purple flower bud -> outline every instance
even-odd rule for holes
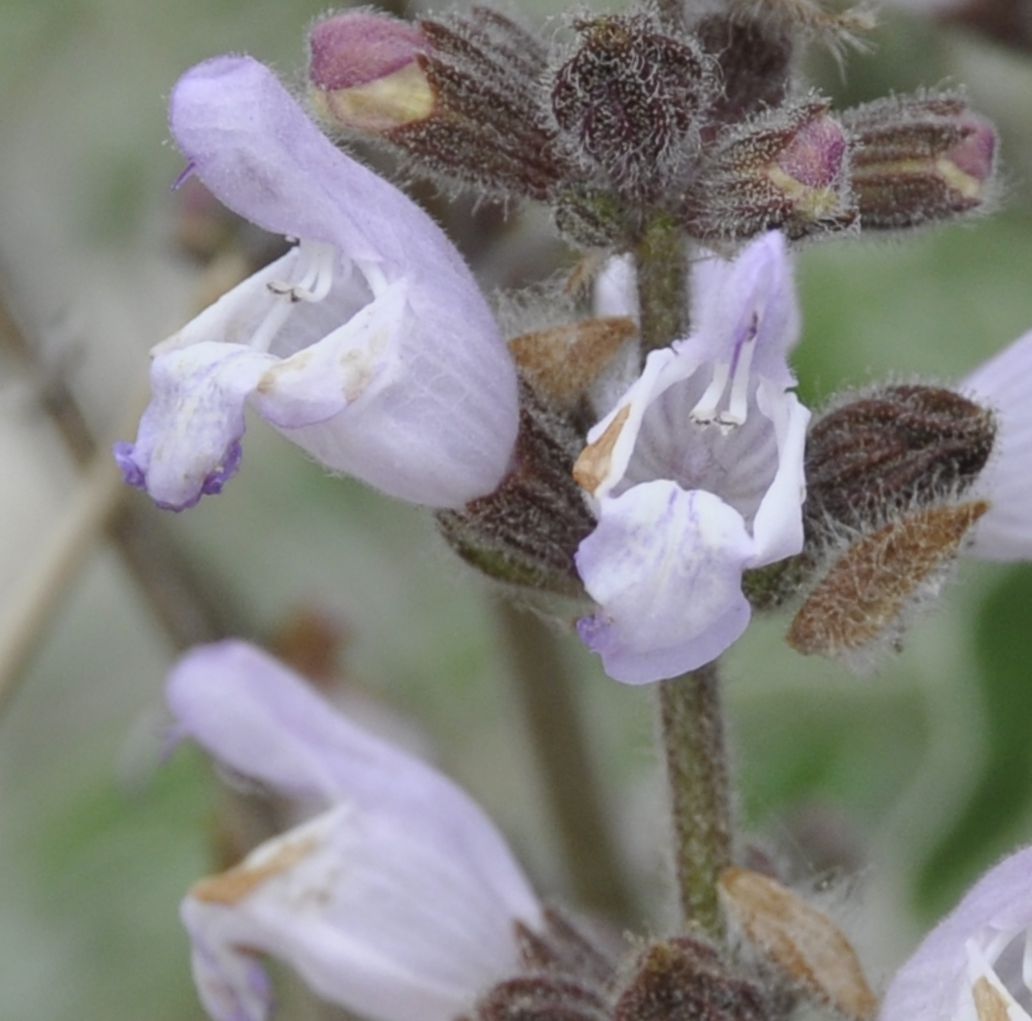
[[[963,97],[948,94],[939,96],[915,95],[879,100],[846,112],[842,117],[852,137],[852,182],[863,229],[900,229],[951,218],[982,208],[992,196],[997,136],[991,123],[970,111]]]
[[[423,120],[433,112],[434,95],[418,58],[428,50],[428,42],[418,26],[384,15],[355,11],[334,16],[315,23],[309,38],[310,57],[309,78],[314,102],[322,118],[333,126],[354,131],[374,133]]]
[[[840,123],[829,115],[825,102],[811,101],[790,110],[780,109],[754,118],[733,131],[717,147],[688,196],[685,217],[689,231],[703,240],[744,240],[769,228],[778,228],[794,239],[835,227],[849,226],[855,216],[850,195],[847,163],[848,138]]]
[[[808,204],[817,211],[828,198],[828,193],[841,179],[847,143],[842,127],[830,116],[822,114],[804,122],[775,160],[767,174],[772,182],[780,185],[787,194],[797,191],[808,199]]]
[[[317,23],[311,33],[309,79],[316,109],[329,128],[363,134],[398,149],[417,167],[476,186],[480,193],[515,194],[541,199],[551,196],[565,163],[539,110],[539,83],[546,71],[546,54],[541,42],[510,19],[485,8],[475,8],[467,14],[407,23],[384,15],[356,12],[338,15]]]

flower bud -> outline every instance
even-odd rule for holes
[[[617,967],[606,952],[597,946],[552,907],[543,911],[543,924],[537,932],[518,922],[516,928],[522,973],[497,983],[478,999],[472,1017],[463,1017],[456,1021],[559,1021],[596,1021],[609,1015],[607,1008],[607,990]]]
[[[713,63],[693,40],[662,34],[646,15],[632,16],[607,16],[575,23],[581,35],[581,44],[556,74],[552,94],[552,109],[569,151],[581,162],[593,165],[623,194],[638,198],[655,195],[683,161],[697,153],[699,142],[699,115],[707,108],[717,91]]]
[[[965,101],[956,95],[918,96],[885,98],[846,112],[843,119],[853,139],[852,172],[853,186],[863,229],[901,229],[950,218],[979,209],[991,198],[995,166],[996,134],[992,124],[969,110]]]
[[[558,409],[573,411],[610,364],[620,349],[637,334],[637,326],[631,318],[623,315],[588,319],[519,336],[509,341],[509,346],[522,376],[545,404]]]
[[[770,1015],[764,994],[754,983],[730,971],[712,948],[701,941],[686,936],[650,945],[637,959],[630,979],[618,999],[612,1016],[615,1021],[765,1021]]]
[[[753,119],[732,133],[717,148],[689,194],[685,212],[686,225],[693,235],[705,241],[744,240],[768,229],[782,229],[791,239],[850,224],[855,216],[850,196],[846,162],[847,136],[837,121],[828,115],[828,104],[814,100],[788,111],[782,109]]]
[[[317,22],[310,36],[311,59],[309,77],[316,108],[328,127],[367,135],[401,150],[416,166],[478,187],[482,192],[511,193],[542,199],[549,197],[563,169],[551,134],[541,123],[535,95],[538,81],[545,73],[545,53],[539,42],[508,18],[483,8],[475,8],[466,15],[408,23],[383,15],[355,11]]]
[[[320,117],[338,127],[365,133],[378,133],[426,119],[434,109],[434,95],[419,59],[428,49],[427,41],[418,26],[384,15],[355,11],[330,17],[315,24],[309,38],[310,53],[309,78],[314,102]]]
[[[918,385],[897,385],[879,388],[820,417],[809,430],[806,455],[807,500],[804,511],[809,533],[816,534],[836,526],[860,527],[883,523],[897,511],[963,492],[978,478],[993,448],[997,428],[992,412],[948,389]]]

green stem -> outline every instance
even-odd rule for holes
[[[609,825],[613,813],[609,811],[592,767],[586,734],[559,637],[535,615],[512,605],[508,600],[498,600],[498,613],[509,652],[516,689],[539,767],[551,815],[574,894],[582,905],[621,925],[634,922],[633,903]]]
[[[712,663],[683,676],[662,682],[659,687],[661,732],[670,791],[675,852],[675,866],[684,921],[718,940],[723,936],[723,922],[718,899],[718,882],[721,874],[731,863],[731,828],[729,790],[717,663]]]
[[[716,940],[722,939],[724,927],[718,899],[718,884],[721,872],[731,863],[731,827],[729,790],[717,664],[713,663],[683,676],[659,684],[661,730],[671,801],[675,867],[684,921]],[[636,251],[638,279],[640,326],[644,352],[665,347],[687,333],[687,250],[683,233],[669,220],[658,215],[649,224]],[[675,6],[680,11],[680,3],[667,3],[662,10]]]
[[[635,252],[638,283],[641,336],[644,356],[651,350],[667,347],[670,343],[686,334],[688,322],[686,286],[687,275],[687,255],[683,232],[666,216],[658,216],[649,223]]]

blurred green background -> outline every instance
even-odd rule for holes
[[[169,185],[182,166],[165,132],[165,99],[178,74],[197,60],[226,51],[250,51],[296,81],[303,70],[305,25],[324,5],[302,0],[186,0],[174,5],[136,0],[6,0],[0,13],[0,291],[14,330],[33,347],[34,371],[6,344],[0,345],[1,614],[15,612],[78,485],[78,476],[40,403],[55,386],[70,385],[101,443],[120,437],[145,374],[147,349],[192,314],[201,272],[174,241],[180,211]],[[913,627],[904,650],[873,677],[857,678],[831,664],[799,658],[782,643],[785,618],[763,619],[727,657],[727,692],[744,817],[758,841],[805,874],[847,862],[858,869],[844,913],[880,980],[978,872],[1032,835],[1032,568],[963,563],[936,611]],[[186,749],[162,763],[161,685],[174,652],[109,543],[100,541],[68,579],[0,721],[0,1016],[6,1021],[199,1020],[176,904],[191,880],[212,868],[213,826],[221,800],[203,758]],[[348,700],[409,721],[421,746],[493,811],[541,889],[562,897],[565,883],[526,732],[521,726],[487,588],[447,553],[426,516],[323,473],[257,423],[248,436],[244,469],[223,495],[162,523],[246,637],[268,639],[315,610],[347,630],[339,658]],[[1032,61],[966,35],[887,12],[872,55],[851,58],[845,74],[818,60],[813,73],[840,105],[926,84],[967,83],[975,106],[999,124],[1005,168],[998,210],[991,217],[902,239],[815,244],[799,260],[806,333],[796,361],[803,393],[814,404],[842,387],[890,377],[955,380],[1032,325]],[[652,693],[609,682],[571,639],[567,659],[623,846],[656,927],[664,917],[663,819],[652,748]],[[495,252],[484,274],[489,287],[524,272],[514,264],[540,250],[541,218],[517,213],[509,225],[512,259]]]

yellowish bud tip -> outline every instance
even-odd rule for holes
[[[309,39],[310,51],[309,81],[315,110],[329,125],[365,133],[380,133],[426,119],[434,109],[434,94],[419,59],[428,50],[428,43],[418,26],[387,16],[362,12],[354,12],[325,19],[314,26]]]

